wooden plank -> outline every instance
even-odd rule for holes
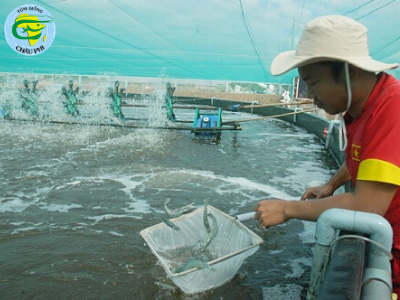
[[[92,126],[111,127],[127,128],[136,129],[154,129],[177,130],[189,130],[195,132],[202,132],[232,130],[241,130],[241,127],[237,125],[227,126],[220,128],[195,128],[187,126],[152,126],[145,124],[126,124],[104,123],[85,122],[69,121],[62,121],[46,120],[12,119],[4,119],[8,121],[27,122],[32,123],[57,124],[76,125]]]
[[[259,117],[246,119],[238,120],[234,121],[230,121],[222,122],[222,125],[231,124],[235,124],[243,122],[254,121],[266,119],[271,118],[276,118],[286,116],[295,115],[304,113],[309,112],[313,112],[317,110],[318,109],[310,109],[308,110],[304,110],[287,113],[275,115]]]

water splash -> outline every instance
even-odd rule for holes
[[[87,77],[64,75],[24,75],[23,79],[19,76],[12,74],[7,74],[0,77],[0,107],[3,117],[11,119],[62,122],[75,122],[95,124],[112,124],[125,125],[124,120],[113,114],[110,89],[113,89],[116,81],[121,82],[121,88],[126,89],[127,82],[116,76],[95,76]],[[140,119],[145,122],[140,126],[144,128],[154,128],[166,126],[166,119],[165,104],[166,90],[164,81],[149,82],[155,93],[141,99],[140,103],[148,108],[144,109],[130,109],[123,107],[132,117],[130,121]],[[66,95],[65,91],[68,91],[70,81],[73,82],[73,89],[81,89],[76,94],[80,115],[75,117],[68,113]],[[27,99],[35,106],[34,110],[24,109],[23,100]],[[38,82],[36,90],[33,83],[36,79]],[[129,98],[123,98],[123,104],[126,104]]]

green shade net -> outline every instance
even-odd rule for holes
[[[400,62],[400,23],[398,15],[400,11],[400,1],[386,0],[364,1],[318,0],[299,1],[291,0],[204,0],[200,1],[188,0],[54,0],[29,1],[4,0],[0,2],[0,14],[3,37],[0,41],[0,72],[55,74],[108,75],[143,77],[260,82],[291,83],[293,76],[298,75],[296,70],[279,77],[272,76],[269,71],[272,59],[282,51],[294,49],[301,34],[304,24],[320,15],[339,14],[354,18],[368,27],[370,51],[372,57],[387,63]],[[44,53],[34,56],[24,56],[14,51],[8,44],[4,35],[4,28],[7,17],[17,6],[28,4],[41,6],[51,14],[56,25],[56,34],[53,44]],[[389,72],[399,78],[399,70],[394,70]]]

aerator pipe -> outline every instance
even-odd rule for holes
[[[325,149],[328,149],[333,132],[333,129],[335,125],[338,125],[339,127],[340,121],[338,120],[333,120],[329,122],[328,129],[326,134]]]
[[[295,110],[293,111],[297,112],[301,112],[304,110],[301,108],[295,108]],[[295,113],[293,116],[293,121],[295,124],[297,120],[297,116]]]
[[[316,253],[318,260],[317,264],[324,263],[322,258],[326,259],[328,248],[335,239],[337,230],[344,230],[369,235],[370,239],[379,244],[390,253],[392,245],[393,234],[392,229],[388,221],[379,215],[370,213],[341,209],[330,209],[321,214],[318,220],[315,235],[317,248],[320,253]],[[371,244],[367,269],[364,272],[362,291],[362,299],[390,299],[391,289],[392,289],[390,264],[388,255],[375,245]],[[316,273],[322,270],[322,265],[314,265],[311,276],[318,277]]]

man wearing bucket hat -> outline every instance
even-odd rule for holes
[[[322,212],[331,208],[340,208],[375,213],[384,216],[392,226],[394,233],[392,271],[394,293],[400,294],[400,146],[398,140],[400,136],[400,81],[382,71],[398,67],[398,64],[387,64],[372,59],[369,55],[367,37],[367,29],[361,24],[347,17],[335,15],[318,18],[306,24],[296,50],[281,53],[272,61],[271,70],[272,75],[279,75],[298,67],[299,76],[307,83],[309,98],[313,98],[316,105],[330,114],[338,114],[341,120],[340,147],[346,151],[346,161],[329,181],[321,186],[307,189],[301,200],[313,199],[313,201],[264,200],[260,202],[256,209],[256,217],[262,226],[268,227],[282,223],[293,218],[316,221]],[[332,195],[336,189],[351,180],[354,187],[354,192]]]

